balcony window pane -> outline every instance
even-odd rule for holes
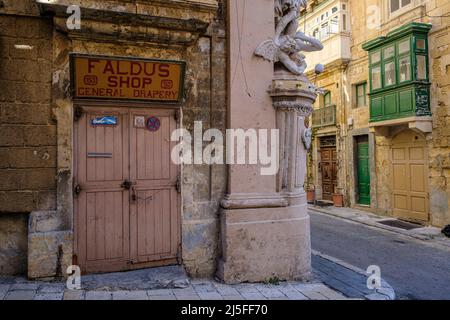
[[[371,63],[374,64],[375,64],[381,61],[381,54],[379,51],[374,53],[371,56]]]
[[[426,57],[421,55],[418,55],[417,58],[417,76],[418,80],[425,80],[428,78],[427,76]]]
[[[347,31],[347,16],[348,15],[344,14],[342,16],[343,27],[342,25],[343,31]]]
[[[395,55],[395,51],[394,46],[391,46],[385,49],[384,50],[384,59],[388,59],[391,58]]]
[[[395,63],[394,62],[390,62],[390,63],[385,64],[385,86],[387,86],[394,85],[396,82],[395,67]]]
[[[417,39],[416,42],[416,48],[419,50],[426,50],[426,43],[424,39]]]
[[[330,24],[331,34],[335,34],[339,33],[339,19],[337,15],[330,20]]]
[[[409,39],[404,41],[399,44],[399,55],[401,55],[409,52],[410,50],[410,41]]]
[[[410,81],[411,79],[411,61],[409,56],[402,58],[399,60],[400,78],[400,82]]]
[[[379,89],[382,87],[381,82],[381,67],[376,67],[372,69],[372,87],[374,90]]]
[[[321,36],[320,34],[321,39],[326,39],[329,35],[329,27],[328,23],[324,23],[321,27]]]
[[[325,108],[326,106],[330,106],[331,104],[331,92],[327,92],[324,96],[324,104]]]

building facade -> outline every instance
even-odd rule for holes
[[[449,165],[450,157],[449,136],[447,128],[450,115],[448,91],[450,18],[450,4],[445,1],[400,1],[396,0],[350,1],[348,2],[350,43],[346,44],[351,57],[346,63],[342,63],[341,76],[332,81],[330,77],[318,78],[318,84],[327,89],[323,104],[317,107],[315,122],[321,125],[315,129],[315,140],[309,173],[309,181],[315,188],[318,199],[329,199],[329,193],[324,194],[322,190],[330,187],[320,179],[332,177],[335,188],[333,192],[343,195],[347,206],[363,208],[377,213],[427,225],[442,226],[450,223],[450,211]],[[323,17],[319,9],[338,5],[339,1],[322,1],[308,15],[312,20]],[[328,104],[336,107],[336,120],[328,116],[332,111],[322,111]],[[322,133],[326,130],[332,134],[321,143]],[[333,100],[333,91],[327,87],[334,87],[338,100]],[[332,72],[334,66],[325,65],[327,72]],[[329,161],[330,155],[335,149],[336,157]],[[330,49],[335,55],[337,46],[333,44]],[[334,33],[333,38],[343,37],[338,33]],[[326,95],[331,92],[331,99]],[[310,29],[312,35],[315,29]],[[321,61],[328,60],[320,57]]]
[[[226,42],[225,7],[222,0],[65,1],[5,0],[0,3],[0,274],[27,274],[31,278],[51,278],[64,275],[68,265],[79,264],[83,272],[107,272],[178,263],[182,262],[191,276],[210,276],[215,273],[219,251],[219,203],[226,191],[226,167],[222,165],[174,165],[170,160],[171,130],[182,127],[193,133],[195,121],[201,121],[204,128],[214,128],[224,131],[226,127]],[[139,101],[140,93],[125,101],[116,97],[129,94],[100,89],[105,72],[112,87],[119,82],[129,88],[145,88],[148,84],[154,91],[143,92],[146,99]],[[92,89],[73,88],[78,76],[73,73],[98,72],[101,67],[104,75],[86,75],[77,86],[86,86]],[[155,84],[141,75],[153,76],[155,67],[161,77],[172,77]],[[81,25],[76,26],[79,13]]]

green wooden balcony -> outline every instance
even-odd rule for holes
[[[363,44],[363,49],[369,52],[370,86],[370,122],[376,122],[403,118],[427,116],[431,116],[430,105],[430,93],[428,47],[428,33],[432,26],[424,23],[411,23],[389,33],[384,37],[380,37]]]

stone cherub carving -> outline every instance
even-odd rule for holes
[[[260,44],[256,50],[255,54],[273,62],[280,62],[287,70],[296,75],[303,75],[307,66],[304,55],[300,52],[310,52],[323,50],[323,46],[320,41],[314,38],[310,37],[299,31],[299,17],[301,7],[307,8],[307,0],[275,0],[275,6],[276,28],[274,39],[267,40]]]

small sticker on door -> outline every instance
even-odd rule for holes
[[[145,116],[135,116],[134,119],[134,124],[135,128],[144,128],[146,127],[145,122]]]
[[[159,130],[161,125],[160,120],[156,117],[152,117],[154,116],[147,118],[147,129],[152,132],[155,132]]]
[[[104,116],[102,117],[98,117],[91,120],[91,124],[94,126],[114,126],[118,124],[118,120],[116,116]]]

